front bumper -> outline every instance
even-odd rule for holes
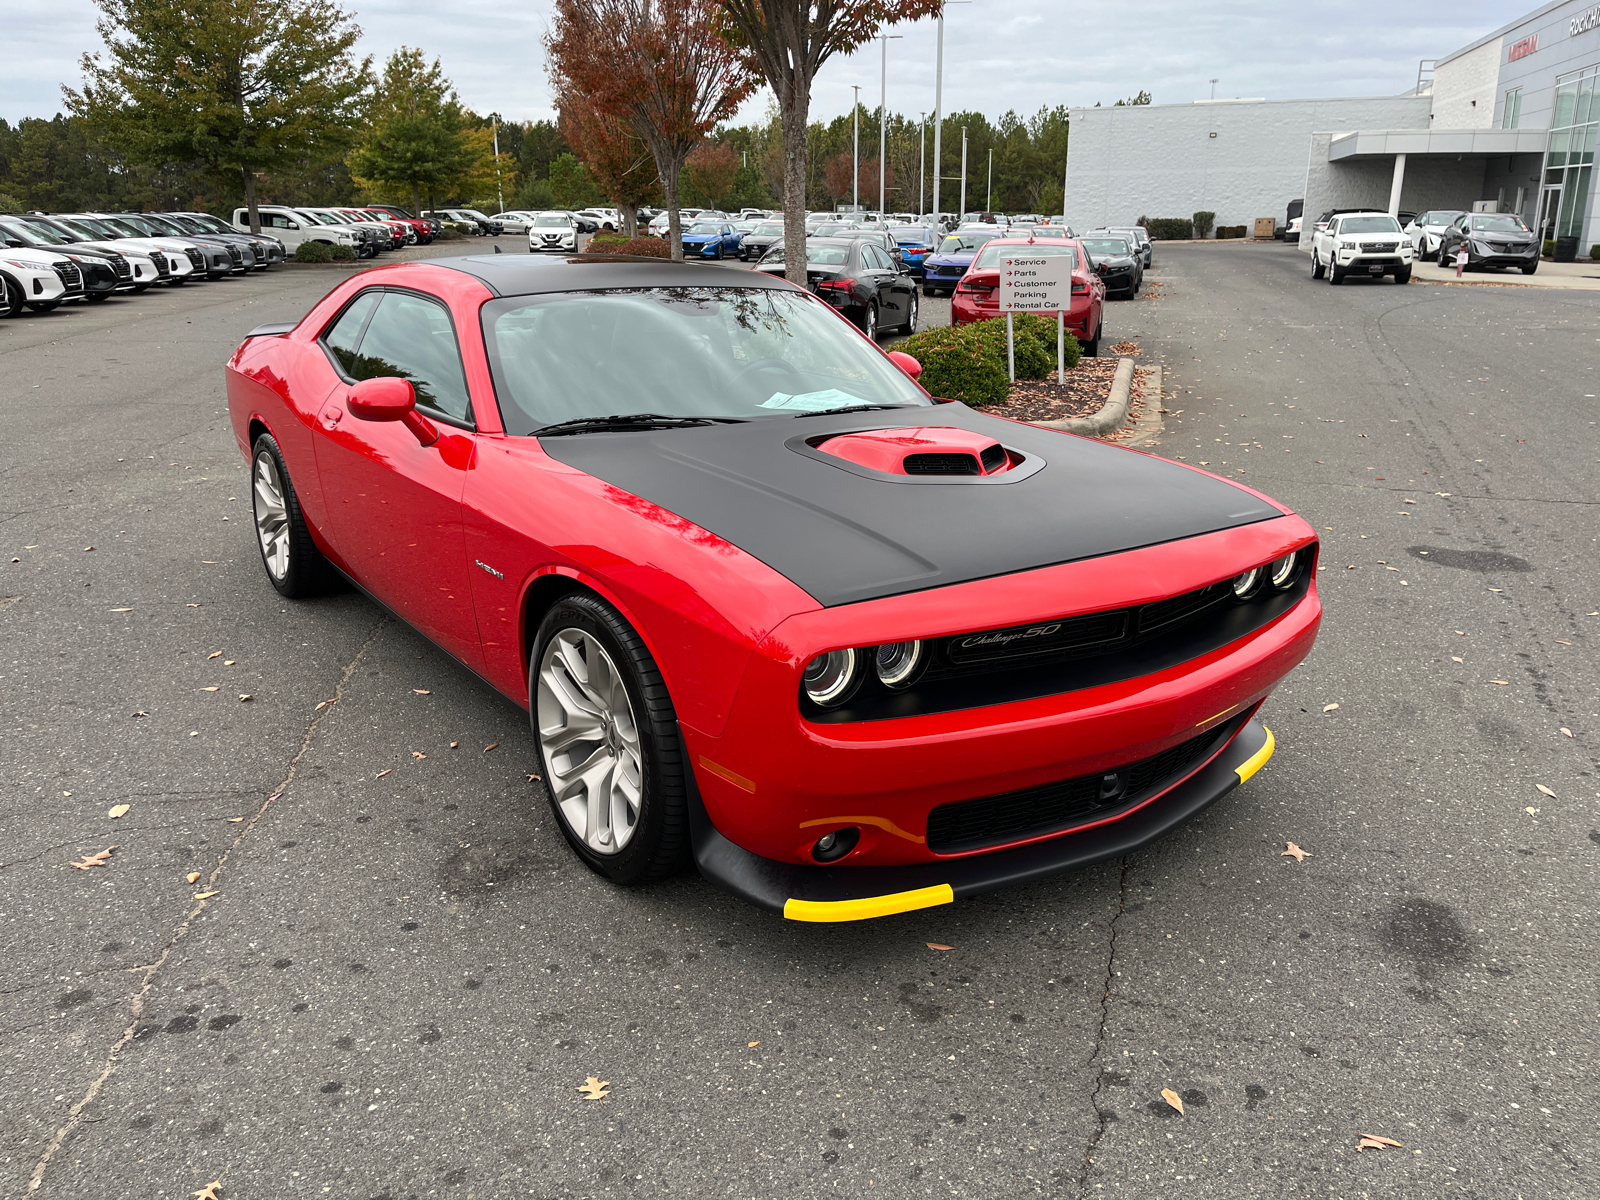
[[[759,857],[723,837],[711,823],[690,776],[690,824],[695,862],[702,875],[719,887],[758,906],[804,922],[840,922],[867,919],[951,903],[958,898],[1035,881],[1132,852],[1170,832],[1249,779],[1265,764],[1276,748],[1272,733],[1251,716],[1213,758],[1183,781],[1125,816],[1042,841],[984,854],[936,862],[878,867],[858,867],[790,864]]]
[[[1403,244],[1403,249],[1391,252],[1371,252],[1339,250],[1335,252],[1335,262],[1342,271],[1352,274],[1384,275],[1410,269],[1414,261],[1408,244]]]
[[[1469,265],[1499,267],[1525,267],[1540,260],[1540,247],[1536,244],[1522,251],[1499,251],[1484,253],[1469,243],[1468,249]]]
[[[714,258],[718,257],[721,246],[721,242],[692,243],[685,240],[684,247],[684,253],[686,257]]]
[[[925,264],[923,268],[923,280],[925,285],[930,287],[954,289],[966,272],[966,265]]]

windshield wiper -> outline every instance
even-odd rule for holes
[[[833,415],[876,410],[918,407],[913,405],[874,403],[867,403],[796,414],[796,419],[824,415]]]
[[[610,430],[641,430],[700,426],[718,423],[738,423],[744,418],[716,417],[673,416],[654,413],[637,413],[576,418],[551,424],[533,431],[534,437],[556,436]]]

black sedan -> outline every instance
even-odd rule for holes
[[[783,221],[759,221],[741,239],[738,254],[739,258],[744,261],[758,260],[772,247],[783,243],[784,232]]]
[[[1134,297],[1142,285],[1142,257],[1124,236],[1089,235],[1079,239],[1092,266],[1104,282],[1108,296]]]
[[[1536,273],[1542,248],[1536,236],[1516,214],[1463,213],[1440,236],[1438,263],[1442,266],[1454,265],[1459,246],[1465,244],[1468,254],[1467,267],[1519,268],[1526,276]]]
[[[881,247],[866,239],[840,238],[811,238],[807,240],[807,279],[809,288],[861,328],[874,341],[882,328],[900,328],[911,334],[916,331],[919,313],[919,301],[915,278],[903,267],[895,264]],[[758,263],[757,270],[778,276],[785,273],[784,250],[780,243],[768,251]]]

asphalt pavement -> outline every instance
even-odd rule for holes
[[[789,923],[724,896],[691,874],[636,892],[615,888],[582,868],[553,827],[524,714],[356,593],[286,603],[266,583],[253,542],[246,471],[226,419],[221,365],[249,327],[303,314],[348,268],[295,268],[0,322],[0,1116],[0,1196],[184,1198],[218,1178],[222,1197],[802,1196],[1577,1197],[1596,1194],[1596,866],[1600,861],[1595,562],[1600,309],[1582,292],[1310,281],[1307,260],[1288,247],[1157,246],[1154,297],[1109,306],[1107,328],[1165,367],[1167,411],[1142,440],[1291,503],[1322,532],[1325,621],[1317,648],[1263,709],[1279,749],[1263,771],[1185,829],[1129,858],[1041,884],[865,924]],[[610,1085],[600,1103],[578,1093],[590,1075]],[[1357,1153],[1363,1134],[1402,1143]],[[103,866],[69,866],[115,846]]]

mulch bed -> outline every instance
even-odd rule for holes
[[[1080,359],[1075,368],[1067,372],[1065,384],[1057,384],[1054,372],[1045,380],[1017,381],[1009,398],[1004,404],[986,410],[1000,416],[1028,422],[1061,420],[1066,418],[1090,416],[1099,411],[1108,398],[1118,363],[1117,358]]]

